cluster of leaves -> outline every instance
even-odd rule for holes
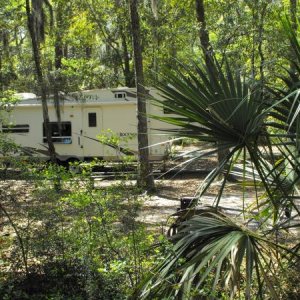
[[[4,123],[4,121],[6,121],[8,115],[6,114],[11,111],[13,107],[19,100],[14,91],[10,90],[5,90],[7,91],[0,91],[0,123]],[[18,147],[15,142],[11,139],[5,134],[4,135],[1,130],[0,135],[0,155],[4,155],[8,153],[12,153],[18,150]],[[2,159],[1,160],[1,164],[6,163],[6,161]]]

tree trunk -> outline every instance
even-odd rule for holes
[[[43,112],[43,117],[46,135],[50,160],[55,163],[56,161],[56,155],[54,146],[52,140],[50,129],[48,109],[47,102],[47,92],[42,70],[41,65],[39,42],[37,38],[34,21],[30,6],[29,0],[26,0],[26,8],[28,27],[30,34],[32,45],[33,57],[35,64],[37,80],[39,86],[41,91],[42,108]]]
[[[137,183],[139,187],[145,189],[150,190],[154,190],[154,181],[152,173],[151,166],[149,160],[148,137],[147,119],[146,112],[146,91],[144,85],[143,63],[141,46],[140,39],[140,28],[139,17],[137,7],[137,0],[129,0],[130,4],[130,10],[133,45],[134,53],[135,73],[137,93],[137,108],[138,130],[138,143],[139,161],[138,178]]]
[[[297,36],[297,0],[290,0],[290,12],[291,24],[292,28]],[[294,52],[293,46],[291,45],[290,53],[290,57],[292,61],[295,60],[295,56],[296,56]],[[296,72],[295,67],[291,61],[290,68],[291,72],[295,73]]]
[[[251,55],[251,75],[252,81],[255,81],[256,74],[255,61],[256,40],[256,24],[258,21],[258,13],[254,10],[256,10],[256,5],[252,5],[254,6],[249,8],[252,9],[252,45],[251,50],[252,48]]]
[[[61,29],[63,20],[62,11],[62,7],[60,7],[60,2],[58,2],[58,5],[56,9],[56,14],[55,43],[54,48],[55,46],[55,73],[53,91],[54,100],[56,111],[57,118],[60,125],[61,120],[60,105],[61,100],[60,97],[59,92],[61,89],[62,78],[61,73],[62,64],[63,52],[63,47]],[[59,126],[59,130],[61,130],[61,126]]]
[[[200,45],[201,45],[205,61],[207,68],[214,70],[214,66],[212,60],[213,50],[210,43],[209,35],[208,31],[206,27],[205,12],[204,4],[203,0],[195,0],[197,20],[199,24],[199,31]]]
[[[153,43],[152,47],[153,49],[152,53],[153,53],[152,61],[154,73],[154,81],[156,85],[158,81],[158,73],[159,67],[158,58],[158,54],[160,50],[160,44],[158,30],[159,23],[158,18],[158,10],[157,6],[158,6],[157,0],[151,0],[151,4],[153,16],[153,22],[151,30],[152,32],[153,39]]]
[[[209,34],[206,26],[205,13],[204,1],[202,0],[195,0],[197,20],[199,24],[199,31],[200,45],[201,45],[205,61],[206,66],[211,72],[215,72],[215,69],[213,61],[213,51],[212,47],[210,43]],[[229,152],[229,150],[225,149],[220,149],[220,147],[219,146],[218,153],[218,160],[219,164],[225,158]]]
[[[61,87],[62,80],[61,71],[63,54],[63,50],[62,45],[58,42],[60,41],[56,40],[55,45],[55,73],[53,89],[54,102],[55,104],[57,118],[59,122],[61,121],[60,106],[60,97],[59,93],[62,89]]]
[[[123,70],[125,79],[125,84],[127,87],[131,87],[135,86],[135,81],[134,74],[130,68],[130,59],[128,51],[127,43],[125,33],[122,31],[124,30],[123,26],[121,26],[120,31],[122,41],[123,55],[124,66]]]
[[[3,92],[4,88],[3,83],[3,77],[2,73],[3,75],[2,66],[2,51],[0,51],[0,92]]]
[[[297,0],[290,0],[290,11],[292,26],[294,30],[296,30],[298,26],[297,25]]]
[[[265,79],[264,74],[264,69],[265,59],[263,51],[264,31],[264,23],[267,12],[267,10],[268,2],[264,3],[263,3],[262,9],[260,9],[260,20],[258,30],[258,51],[260,58],[260,78],[261,84],[263,87]]]

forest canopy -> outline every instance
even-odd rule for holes
[[[209,36],[210,46],[217,58],[222,58],[225,53],[233,68],[239,69],[246,75],[255,79],[264,78],[271,81],[276,80],[274,76],[284,66],[288,66],[289,45],[280,20],[285,14],[292,17],[298,15],[295,9],[293,13],[292,1],[271,1],[267,0],[243,1],[234,0],[226,1],[200,1],[182,0],[163,1],[154,0],[150,1],[141,1],[138,8],[141,21],[141,33],[144,69],[147,86],[155,86],[163,69],[173,69],[177,61],[186,62],[202,59],[202,46],[199,39],[199,31],[202,24],[198,22],[195,2],[204,2],[203,11],[205,18],[205,29]],[[103,88],[121,86],[134,87],[134,76],[132,35],[130,23],[129,2],[124,0],[105,1],[101,0],[74,1],[55,0],[31,1],[36,4],[35,12],[40,23],[38,33],[41,38],[41,52],[42,68],[47,82],[48,92],[52,94],[55,82],[59,82],[58,90],[65,92],[96,88]],[[1,0],[0,9],[1,22],[0,39],[0,90],[14,90],[18,92],[40,92],[35,80],[35,72],[24,0]]]

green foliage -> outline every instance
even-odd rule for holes
[[[211,297],[220,295],[221,291],[227,291],[233,299],[237,290],[243,288],[245,292],[245,298],[250,300],[253,296],[264,299],[265,290],[261,289],[260,284],[264,281],[273,299],[278,298],[273,286],[279,286],[274,270],[278,264],[282,264],[282,253],[285,249],[271,241],[265,239],[252,231],[223,215],[207,213],[195,216],[181,224],[176,235],[171,238],[174,247],[163,263],[154,270],[152,275],[143,282],[143,293],[139,295],[139,299],[171,299],[175,298],[184,299],[193,299],[197,296],[204,296]]]
[[[55,46],[58,37],[62,47],[63,65],[59,71],[64,82],[61,86],[62,90],[69,91],[88,88],[122,86],[134,86],[131,37],[126,1],[109,2],[105,1],[74,1],[56,0],[51,2],[55,19],[52,29],[46,32],[45,46],[42,51],[44,73],[47,74],[49,90],[53,87],[52,78],[55,71]],[[288,11],[288,4],[281,1],[273,1],[261,0],[253,2],[219,1],[210,0],[205,3],[207,27],[209,31],[212,46],[219,59],[225,52],[234,67],[258,80],[261,76],[261,67],[266,79],[274,80],[274,73],[280,69],[280,65],[288,65],[283,58],[287,52],[288,44],[278,17],[279,13]],[[156,84],[159,78],[159,72],[164,68],[173,68],[178,61],[188,62],[190,58],[200,56],[201,50],[198,40],[199,32],[194,6],[188,1],[148,1],[139,6],[143,39],[143,52],[146,81],[148,86]],[[0,45],[2,64],[0,69],[1,83],[4,87],[16,89],[20,92],[37,90],[33,83],[34,75],[30,45],[28,38],[24,6],[21,0],[4,1],[0,7],[1,23],[3,30]],[[275,30],[278,34],[274,35]]]
[[[103,130],[100,135],[96,136],[100,143],[101,143],[115,149],[121,154],[123,154],[123,155],[122,159],[124,163],[129,162],[128,160],[134,160],[133,155],[135,151],[128,148],[128,142],[136,137],[136,135],[134,134],[130,134],[123,136],[116,135],[112,130],[108,129],[107,130]]]
[[[125,299],[123,294],[116,288],[122,283],[120,279],[112,275],[105,275],[100,273],[91,266],[86,264],[79,260],[73,259],[68,260],[63,260],[49,261],[44,264],[31,266],[29,270],[29,275],[19,274],[13,278],[9,278],[0,286],[0,294],[2,299],[14,299],[18,300],[25,299],[31,299],[42,300],[51,299],[55,300],[66,299],[74,300],[87,299],[97,299],[101,300],[114,299],[120,300]]]
[[[137,189],[123,184],[106,188],[95,188],[89,167],[80,166],[82,173],[78,175],[51,164],[41,172],[40,167],[27,166],[26,177],[37,180],[34,194],[27,196],[8,193],[11,189],[1,191],[1,209],[17,237],[9,242],[13,249],[12,264],[19,274],[16,279],[8,278],[1,287],[2,299],[44,299],[72,299],[74,293],[83,299],[124,299],[156,259],[161,264],[156,268],[160,273],[148,278],[141,292],[146,298],[148,292],[163,293],[168,297],[194,298],[201,297],[227,298],[239,294],[239,298],[264,297],[292,297],[288,291],[290,262],[285,261],[292,252],[296,258],[299,245],[292,249],[281,246],[287,231],[298,227],[299,209],[297,205],[299,174],[299,97],[298,92],[300,63],[297,36],[288,20],[281,22],[278,15],[289,10],[289,1],[205,1],[207,27],[216,58],[213,70],[199,64],[190,63],[190,57],[198,57],[201,51],[198,40],[199,30],[192,1],[145,1],[139,8],[143,40],[143,54],[147,86],[161,82],[160,88],[166,101],[158,103],[175,114],[162,120],[180,127],[172,134],[199,140],[203,144],[219,143],[221,150],[229,150],[228,154],[217,168],[209,174],[199,191],[200,200],[220,173],[225,173],[215,204],[216,208],[222,203],[224,190],[229,175],[237,176],[241,188],[254,187],[255,195],[252,206],[245,208],[244,194],[241,199],[242,211],[258,223],[255,233],[221,215],[204,215],[187,220],[173,239],[174,245],[166,244],[166,262],[157,248],[157,256],[147,249],[154,239],[136,219],[140,206]],[[52,0],[56,22],[45,36],[45,42],[41,50],[42,65],[49,94],[59,77],[61,90],[68,92],[80,89],[134,85],[131,35],[126,1],[76,1]],[[37,92],[23,0],[0,1],[0,117],[3,122],[2,110],[9,110],[12,97],[11,89]],[[0,153],[6,154],[18,148],[1,133],[0,138]],[[215,147],[207,151],[198,150],[191,153],[189,162],[218,152]],[[112,134],[100,138],[101,142],[120,149],[120,140]],[[58,43],[61,47],[62,65],[57,69],[55,57]],[[26,289],[35,282],[46,283],[40,291]],[[284,286],[282,292],[275,283],[278,275]],[[292,61],[284,59],[291,54],[290,43],[294,49]],[[262,85],[267,82],[280,83],[275,87]],[[161,69],[169,71],[160,79]],[[230,295],[224,283],[232,287]],[[17,171],[24,170],[23,165],[18,165]],[[267,267],[272,267],[271,273],[266,272]],[[125,146],[122,153],[129,154]],[[18,198],[27,199],[20,204]],[[3,169],[9,168],[5,161]],[[26,201],[34,204],[31,208]],[[75,289],[69,284],[75,283]]]
[[[109,79],[109,75],[107,70],[102,66],[101,66],[97,60],[93,60],[84,58],[65,58],[62,60],[63,68],[61,71],[61,75],[66,81],[63,89],[67,92],[72,92],[77,90],[81,90],[88,89],[94,87],[105,87],[106,83]]]
[[[152,266],[153,262],[149,256],[150,252],[149,247],[153,242],[153,235],[147,232],[145,226],[137,221],[138,213],[141,207],[138,190],[132,185],[128,185],[123,182],[106,187],[94,187],[94,181],[91,177],[92,162],[91,166],[87,164],[81,166],[81,173],[77,174],[62,167],[52,164],[42,169],[31,167],[31,172],[34,172],[32,192],[27,200],[29,205],[23,205],[24,197],[16,194],[14,198],[16,216],[11,216],[11,221],[20,239],[12,240],[12,253],[5,263],[9,263],[13,270],[19,270],[15,277],[4,276],[1,281],[0,296],[5,299],[125,299],[139,280],[144,272]],[[7,194],[3,193],[3,209],[7,208],[7,197],[11,190],[7,188]]]
[[[19,149],[19,148],[12,139],[8,138],[6,134],[0,133],[0,151],[1,155],[6,156],[5,159],[8,159],[7,155],[13,153]]]
[[[299,263],[299,247],[290,244],[282,245],[287,229],[298,228],[300,215],[296,200],[299,196],[299,167],[298,136],[299,92],[288,83],[293,81],[298,84],[294,73],[288,72],[291,80],[285,79],[287,86],[284,91],[269,87],[267,92],[262,85],[242,78],[239,72],[232,71],[225,56],[223,67],[217,59],[212,60],[212,67],[193,64],[182,64],[181,69],[176,72],[164,72],[164,81],[158,85],[164,100],[156,100],[157,105],[167,109],[172,114],[163,117],[153,116],[151,117],[178,126],[170,132],[180,137],[195,138],[202,142],[215,143],[229,152],[214,170],[207,176],[198,193],[199,201],[220,173],[225,173],[214,205],[217,212],[221,203],[225,199],[224,190],[230,175],[235,175],[244,192],[241,198],[241,208],[243,212],[244,224],[250,226],[252,218],[258,222],[254,232],[219,214],[197,214],[197,209],[186,212],[177,223],[183,222],[171,240],[174,244],[172,251],[163,262],[146,277],[137,290],[136,297],[148,299],[194,299],[198,297],[224,297],[237,298],[242,294],[245,299],[264,299],[268,297],[279,300],[284,293],[279,282],[291,260]],[[195,150],[187,163],[217,152],[216,148],[208,150]],[[248,185],[254,187],[253,205],[245,208],[245,189]],[[294,34],[290,34],[291,43],[295,48],[299,46]],[[299,60],[293,60],[294,68],[298,70]],[[279,95],[278,90],[282,96],[274,99],[274,95]],[[277,128],[282,131],[275,134]]]
[[[14,158],[10,156],[12,155],[12,154],[19,150],[19,148],[14,141],[1,131],[0,134],[0,155],[2,156],[0,159],[0,166],[3,167],[4,165],[4,171],[8,166],[8,165],[14,162]],[[7,91],[0,92],[0,126],[8,121],[7,120],[8,116],[13,107],[19,100],[17,96],[15,95],[14,91],[9,90],[5,90]],[[4,173],[6,172],[5,170]],[[4,176],[5,178],[5,173]]]
[[[10,90],[5,90],[0,93],[0,111],[5,110],[10,110],[9,106],[12,106],[16,104],[19,100],[17,96],[16,96],[14,91]]]
[[[262,98],[262,93],[258,86],[252,86],[243,79],[239,73],[231,70],[227,61],[225,70],[224,72],[218,62],[215,62],[215,69],[210,69],[204,66],[199,66],[195,65],[191,67],[186,65],[175,74],[167,72],[166,81],[170,84],[159,86],[163,96],[163,101],[157,101],[159,105],[164,107],[177,116],[157,118],[161,120],[181,127],[173,132],[185,137],[196,138],[199,140],[211,142],[221,142],[221,145],[228,148],[235,147],[240,148],[256,140],[263,130],[263,121],[267,113],[265,105]]]

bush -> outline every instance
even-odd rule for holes
[[[125,299],[124,292],[120,288],[122,282],[122,278],[114,275],[104,275],[83,262],[79,260],[59,260],[45,263],[44,265],[35,265],[31,266],[27,275],[23,273],[15,273],[4,282],[0,288],[0,299],[7,299],[22,300],[27,299],[37,300],[56,299],[73,300],[87,299],[94,300]]]

